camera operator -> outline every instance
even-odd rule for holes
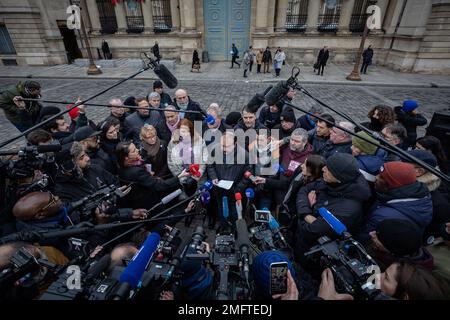
[[[26,81],[24,82],[19,82],[16,86],[12,86],[3,91],[0,97],[0,108],[4,110],[5,116],[19,131],[23,132],[25,131],[37,123],[37,119],[42,107],[37,101],[24,101],[19,98],[40,98],[41,88],[39,83],[35,81]]]

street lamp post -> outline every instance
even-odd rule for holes
[[[358,50],[356,59],[354,67],[352,72],[346,78],[347,80],[354,81],[361,81],[360,73],[359,72],[359,68],[361,60],[361,57],[363,53],[364,47],[365,42],[368,35],[369,31],[367,20],[366,21],[364,30],[360,44],[360,46]]]
[[[88,36],[86,31],[82,14],[80,14],[80,21],[81,31],[83,35],[86,49],[88,54],[89,62],[89,66],[87,70],[87,74],[90,75],[95,75],[102,74],[102,72],[96,65],[94,61]],[[80,11],[82,10],[81,5],[81,1],[79,0],[72,0],[69,2],[73,3],[72,2],[80,7]]]

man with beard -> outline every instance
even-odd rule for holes
[[[41,88],[40,84],[35,81],[25,81],[24,83],[20,82],[15,86],[9,87],[3,91],[0,97],[0,108],[4,110],[5,116],[19,131],[23,132],[36,124],[42,107],[37,101],[24,101],[19,98],[33,98],[35,99],[40,98]]]
[[[161,116],[159,112],[154,110],[150,111],[149,109],[149,103],[145,97],[137,98],[136,100],[139,108],[138,111],[128,116],[125,121],[125,126],[129,128],[129,136],[138,146],[140,139],[140,129],[146,124],[157,126],[161,120]]]
[[[193,113],[186,114],[184,113],[180,113],[180,117],[181,119],[185,118],[190,120],[191,122],[198,121],[203,121],[203,116],[204,112],[201,108],[198,102],[193,101],[188,95],[187,91],[183,89],[178,89],[175,93],[175,98],[173,103],[177,110],[188,111],[198,111],[202,113],[192,114]]]

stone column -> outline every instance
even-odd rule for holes
[[[191,32],[196,30],[196,19],[195,4],[195,0],[180,0],[180,9],[183,13],[181,18],[181,31],[184,32]]]
[[[126,32],[128,27],[127,26],[126,15],[123,1],[119,1],[114,7],[116,18],[118,29],[116,33],[117,34],[125,34],[128,32]]]
[[[268,12],[267,32],[271,34],[274,33],[275,24],[275,20],[276,4],[277,6],[276,1],[269,1],[268,9],[267,13]]]
[[[170,0],[170,4],[172,23],[172,31],[179,31],[180,29],[180,18],[179,1],[177,0]]]
[[[256,26],[255,31],[258,33],[267,33],[268,21],[268,4],[269,6],[268,0],[257,0],[256,17]]]
[[[89,16],[89,17],[91,24],[91,31],[92,35],[100,35],[101,27],[100,21],[98,8],[95,0],[86,0],[87,9]]]
[[[317,29],[318,25],[318,18],[320,9],[321,1],[315,0],[309,0],[308,5],[307,29],[306,32],[308,34],[316,34],[318,33]]]
[[[289,0],[279,0],[277,4],[277,11],[276,26],[275,31],[278,32],[285,32],[286,30],[285,26],[286,24],[286,17]]]
[[[350,22],[353,11],[355,0],[343,0],[343,5],[341,9],[339,20],[338,30],[338,34],[345,35],[346,35],[350,34],[349,27]]]
[[[143,2],[141,2],[143,18],[144,18],[144,34],[154,34],[153,12],[152,9],[151,0],[147,0]]]
[[[388,7],[389,0],[378,0],[376,4],[377,5],[380,7],[381,13],[381,25],[383,21],[387,10],[387,5]]]

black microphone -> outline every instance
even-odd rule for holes
[[[49,145],[29,146],[19,149],[13,149],[4,151],[0,151],[0,156],[7,155],[19,155],[22,153],[44,153],[57,152],[61,151],[62,147],[61,145],[55,145],[51,144]]]
[[[178,81],[174,75],[169,71],[165,65],[156,63],[156,61],[146,54],[148,53],[142,52],[149,61],[149,63],[145,63],[151,65],[153,70],[158,77],[171,89],[173,89],[177,87],[178,83]]]
[[[286,81],[281,81],[276,84],[265,96],[266,104],[270,106],[275,104],[284,98],[291,88],[294,89],[298,87],[298,76],[300,73],[300,69],[297,67],[293,67],[291,77]]]
[[[256,113],[257,111],[262,105],[265,101],[265,96],[273,87],[271,84],[262,94],[260,93],[256,93],[247,104],[247,107],[251,109],[252,111]]]
[[[97,261],[93,262],[89,267],[86,277],[86,282],[89,282],[94,280],[98,278],[98,276],[108,268],[111,262],[111,256],[108,254],[106,254]]]
[[[236,243],[239,250],[241,254],[242,264],[243,269],[246,280],[248,281],[249,277],[249,255],[250,241],[246,221],[243,219],[237,219],[236,222],[237,238]]]

